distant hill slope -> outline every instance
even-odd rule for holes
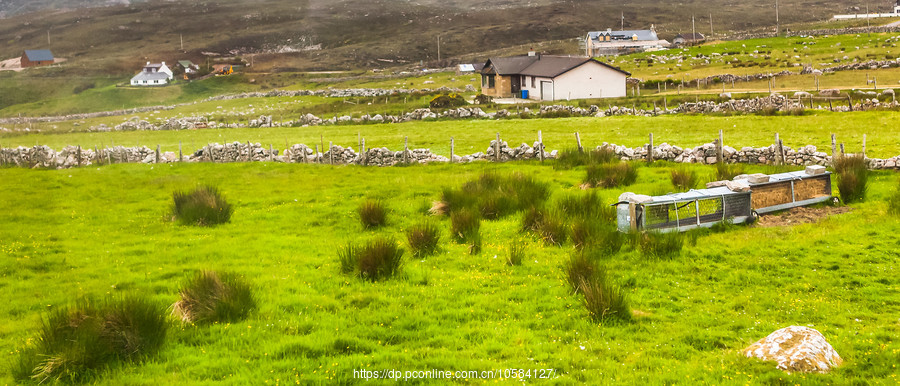
[[[264,69],[334,69],[365,68],[423,62],[437,65],[437,39],[441,39],[441,58],[475,59],[480,52],[544,41],[576,38],[586,31],[620,27],[623,15],[625,28],[649,28],[652,23],[665,39],[691,29],[691,14],[696,15],[697,31],[708,32],[710,13],[715,31],[749,29],[775,25],[774,5],[730,0],[688,0],[677,3],[641,0],[623,2],[588,0],[477,1],[464,0],[277,0],[196,2],[181,0],[130,2],[126,5],[110,5],[115,1],[43,0],[33,1],[13,0],[0,3],[9,16],[0,21],[0,59],[18,56],[23,49],[51,48],[57,56],[70,58],[70,65],[89,72],[128,73],[145,60],[174,60],[184,58],[205,62],[204,52],[243,55],[255,52],[258,67]],[[781,23],[820,20],[852,6],[865,6],[864,1],[808,0],[780,0]],[[39,12],[19,13],[34,8],[44,8]],[[89,9],[77,8],[85,5],[102,7]],[[566,50],[578,51],[574,43]]]

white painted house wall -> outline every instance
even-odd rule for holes
[[[626,97],[626,75],[620,72],[593,61],[589,61],[555,78],[535,77],[534,87],[532,87],[531,76],[526,76],[521,89],[529,91],[529,99],[541,100],[541,92],[542,82],[550,82],[550,86],[545,88],[544,100],[556,100]]]

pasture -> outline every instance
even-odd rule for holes
[[[2,188],[0,287],[5,295],[0,311],[6,321],[0,333],[7,363],[14,364],[21,349],[34,342],[42,315],[82,298],[142,294],[164,305],[177,301],[180,283],[200,269],[236,272],[252,285],[259,308],[243,321],[202,326],[171,321],[172,327],[159,353],[140,363],[124,363],[99,372],[94,382],[106,384],[228,381],[236,383],[354,382],[353,370],[493,370],[511,368],[553,369],[558,382],[669,382],[822,384],[855,382],[895,383],[900,353],[896,315],[899,310],[896,246],[900,220],[885,215],[887,199],[898,185],[894,172],[874,172],[866,202],[851,205],[851,211],[813,224],[773,227],[734,227],[722,233],[698,234],[674,258],[649,258],[627,245],[619,253],[594,257],[626,292],[636,316],[630,323],[593,323],[565,280],[564,265],[574,251],[571,243],[555,246],[521,230],[521,213],[481,224],[483,247],[478,255],[469,255],[467,246],[450,240],[448,218],[436,217],[442,234],[439,254],[420,259],[405,253],[399,276],[374,283],[342,274],[337,251],[346,243],[393,235],[405,249],[404,231],[422,220],[444,187],[457,187],[487,171],[503,174],[521,172],[549,185],[552,203],[567,195],[582,195],[583,167],[557,171],[550,162],[369,168],[266,163],[232,164],[119,165],[63,170],[0,169]],[[786,375],[769,364],[742,358],[738,350],[786,325],[807,325],[822,331],[846,362],[831,375]],[[210,228],[179,225],[169,218],[173,192],[203,184],[215,185],[236,209],[229,223]],[[675,190],[668,178],[673,164],[637,165],[638,179],[632,186],[595,190],[607,204],[624,191],[660,193]],[[365,230],[356,215],[356,207],[367,198],[381,199],[388,207],[387,226]],[[511,245],[525,246],[522,264],[511,266],[505,261]],[[692,166],[704,182],[715,168]],[[5,370],[2,383],[14,382]],[[760,166],[747,171],[771,171]]]

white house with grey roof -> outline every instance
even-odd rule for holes
[[[659,50],[668,48],[672,45],[667,41],[658,38],[655,27],[651,26],[650,30],[629,30],[615,31],[608,29],[605,31],[594,31],[588,32],[584,39],[585,55],[590,57],[602,55],[614,55]]]
[[[621,97],[626,96],[626,78],[632,74],[589,57],[573,57],[537,55],[532,52],[527,56],[522,56],[488,59],[481,72],[482,78],[482,93],[489,96],[504,98],[512,97],[545,101]]]
[[[147,62],[147,64],[143,67],[141,72],[134,76],[131,80],[130,84],[134,86],[163,86],[173,79],[173,71],[166,66],[165,62],[155,63]]]

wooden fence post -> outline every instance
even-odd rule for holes
[[[408,164],[409,163],[408,146],[408,136],[405,136],[404,139],[404,163]]]
[[[842,158],[844,157],[845,153],[845,147],[844,143],[840,143],[840,154]]]
[[[455,138],[451,137],[450,142],[450,153],[449,162],[451,163],[455,162],[453,161],[454,153],[454,139]]]
[[[155,153],[155,163],[160,163],[160,146],[158,143]]]
[[[182,142],[180,140],[179,145],[179,162],[183,162]]]
[[[848,92],[848,100],[849,110],[852,111],[853,111],[852,97],[851,97]]]
[[[653,141],[653,136],[652,132],[650,133],[649,134],[649,138],[648,151],[647,158],[648,162],[653,162],[653,160],[654,160],[652,151],[654,146]]]
[[[724,156],[723,132],[723,131],[724,130],[719,130],[719,137],[717,143],[717,163],[725,163]]]
[[[782,164],[787,164],[784,148],[782,139],[779,139],[778,146],[780,152],[780,156],[782,161]]]
[[[836,134],[832,133],[831,136],[832,159],[832,163],[834,163],[834,162],[837,157],[837,155]]]
[[[579,132],[575,132],[575,134],[578,150],[580,153],[584,153],[584,149],[581,141]]]
[[[542,164],[544,161],[544,147],[542,137],[542,132],[543,131],[539,130],[538,135],[539,158]]]
[[[781,152],[780,152],[778,147],[780,142],[779,133],[775,133],[775,142],[774,140],[775,147],[775,151],[773,163],[774,161],[775,165],[779,165],[783,163],[783,160],[779,160],[779,159]]]
[[[95,163],[96,161],[98,165],[102,165],[102,157],[98,150],[98,148],[96,145],[94,150],[95,158]]]
[[[316,161],[319,165],[320,164],[322,163],[319,153],[319,145],[315,145],[315,153]]]
[[[865,134],[863,134],[862,145],[862,153],[864,161],[867,157],[866,156],[866,143],[867,135]]]
[[[268,159],[269,161],[273,161],[274,159],[274,151],[273,146],[274,145],[270,144],[269,149],[270,150]]]
[[[252,149],[250,141],[248,141],[247,144],[247,162],[252,161]]]
[[[496,139],[494,147],[495,153],[495,162],[499,162],[500,160],[500,151],[501,147],[500,146],[500,136],[499,131],[496,135]]]
[[[331,165],[334,165],[334,158],[333,147],[333,143],[331,140],[329,143],[328,153],[329,151],[329,160]]]
[[[82,164],[82,157],[81,146],[79,145],[77,145],[76,154],[77,161],[77,165],[80,167]]]

